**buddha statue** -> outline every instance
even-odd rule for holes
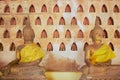
[[[86,65],[81,68],[82,74],[81,78],[79,79],[81,80],[85,80],[94,79],[91,77],[95,76],[99,77],[100,75],[104,75],[105,72],[106,74],[106,69],[110,70],[106,67],[109,66],[111,66],[111,61],[115,56],[115,54],[112,50],[107,44],[102,42],[103,34],[103,29],[97,24],[98,22],[98,17],[96,17],[96,21],[94,29],[93,28],[92,33],[91,35],[93,44],[89,45],[85,48],[85,59]],[[98,76],[97,74],[98,72]]]
[[[21,45],[17,47],[16,52],[16,59],[11,62],[7,65],[3,67],[0,69],[1,75],[0,80],[47,80],[45,76],[45,69],[43,67],[39,66],[39,64],[43,58],[44,57],[44,53],[40,47],[36,44],[34,42],[35,35],[34,31],[31,27],[30,25],[30,21],[28,18],[26,26],[23,28],[23,32],[24,44]]]

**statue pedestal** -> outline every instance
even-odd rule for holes
[[[20,65],[16,65],[18,66],[13,66],[10,70],[10,74],[6,75],[7,76],[2,76],[0,79],[1,80],[47,80],[45,76],[45,72],[44,68],[42,68],[36,65],[34,66],[30,66]]]

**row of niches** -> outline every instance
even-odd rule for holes
[[[20,21],[18,19],[18,17],[13,17],[9,19],[9,23],[11,25],[17,25],[18,22],[19,24],[21,23],[16,21]],[[34,24],[37,25],[44,25],[42,23],[43,19],[42,21],[40,17],[36,17],[36,18],[37,19],[31,18],[34,19]],[[107,25],[114,25],[115,24],[114,19],[110,16],[107,20],[106,24],[107,22]],[[57,23],[54,23],[54,20],[51,16],[49,17],[48,18],[46,24],[49,25],[53,25]],[[72,25],[78,25],[78,19],[77,21],[76,17],[72,17],[71,19],[71,23],[68,24]],[[64,19],[66,18],[62,17],[59,19],[59,23],[57,24],[62,25],[66,25],[66,21],[68,21]],[[86,25],[90,25],[90,23],[88,17],[84,17],[83,21],[82,22],[81,20],[82,24]],[[0,17],[0,25],[5,25],[8,21],[6,20],[2,17]],[[25,17],[24,16],[22,23],[22,25],[26,25],[27,19],[29,18]],[[98,15],[97,17],[99,26],[100,25],[102,25],[102,21],[100,17]],[[55,21],[56,21],[56,20],[55,19]],[[95,23],[95,22],[94,21],[94,23]]]
[[[64,43],[65,42],[61,42],[59,46],[59,51],[66,51],[66,47]],[[53,51],[53,46],[51,42],[50,41],[47,45],[46,51]],[[16,46],[14,42],[13,41],[10,45],[9,50],[11,51],[15,51],[16,50]],[[74,41],[71,46],[71,51],[77,51],[78,49],[78,47]],[[0,43],[0,51],[4,51],[4,47],[2,43]],[[114,51],[114,47],[112,43],[110,42],[108,45],[110,46],[113,51]],[[85,48],[89,45],[86,41],[83,48],[84,51],[85,49]],[[39,42],[36,43],[40,48],[41,46]]]
[[[16,13],[24,13],[26,10],[26,8],[23,8],[22,5],[18,5],[17,8],[12,8],[15,9],[16,9]],[[6,7],[5,5],[2,13],[11,13],[11,9],[9,5],[6,5]],[[29,9],[29,13],[33,13],[36,12],[36,9],[34,5],[32,4],[31,4],[28,9]],[[108,9],[106,5],[104,3],[101,8],[101,12],[106,13],[108,12]],[[76,12],[83,12],[86,10],[82,7],[84,6],[80,4],[81,5],[78,5]],[[113,8],[112,8],[114,13],[119,13],[120,12],[119,8],[117,4],[115,4]],[[90,6],[88,11],[91,13],[95,13],[97,9],[96,10],[93,4],[90,5],[92,6]],[[41,8],[41,12],[48,12],[48,9],[46,5],[44,3]],[[65,8],[64,12],[72,12],[71,7],[68,3]],[[56,4],[53,8],[53,12],[60,12],[60,9],[58,5]],[[39,7],[38,5],[37,7]],[[109,8],[111,8],[110,6]]]
[[[73,38],[71,37],[76,35],[78,39],[79,38],[84,38],[84,34],[85,35],[82,30],[79,30],[77,31],[73,34],[71,34],[71,32],[68,28],[65,32],[64,34],[66,35],[64,35],[66,39],[67,38]],[[40,35],[42,39],[43,38],[48,38],[49,37],[46,30],[44,29],[43,29]],[[60,31],[56,29],[52,34],[53,34],[53,38],[60,38],[60,34],[62,33],[58,32]],[[10,32],[7,30],[5,30],[3,34],[3,38],[10,38]],[[114,38],[120,38],[120,32],[117,30],[115,30],[114,33]],[[16,34],[16,38],[22,38],[22,31],[20,30],[18,30]],[[108,38],[108,34],[106,30],[104,28],[103,34],[103,38]],[[89,34],[89,38],[93,37],[92,36],[92,29]],[[75,35],[75,33],[76,33],[76,34]],[[63,37],[63,34],[62,35]],[[13,35],[12,34],[12,36],[13,36]]]

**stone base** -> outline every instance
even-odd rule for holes
[[[0,80],[47,80],[45,76],[45,72],[44,68],[42,68],[36,65],[37,66],[31,66],[19,65],[17,66],[13,66],[11,69],[10,74],[6,75],[1,77]]]

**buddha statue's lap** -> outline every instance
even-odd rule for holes
[[[17,47],[16,52],[16,59],[8,64],[8,65],[2,68],[1,71],[3,76],[0,77],[0,79],[5,80],[15,80],[13,79],[18,80],[39,80],[37,79],[42,80],[46,80],[45,74],[45,70],[44,68],[39,66],[39,64],[44,56],[44,54],[42,50],[38,45],[33,42],[35,35],[33,30],[29,24],[29,22],[23,29],[24,44]]]

